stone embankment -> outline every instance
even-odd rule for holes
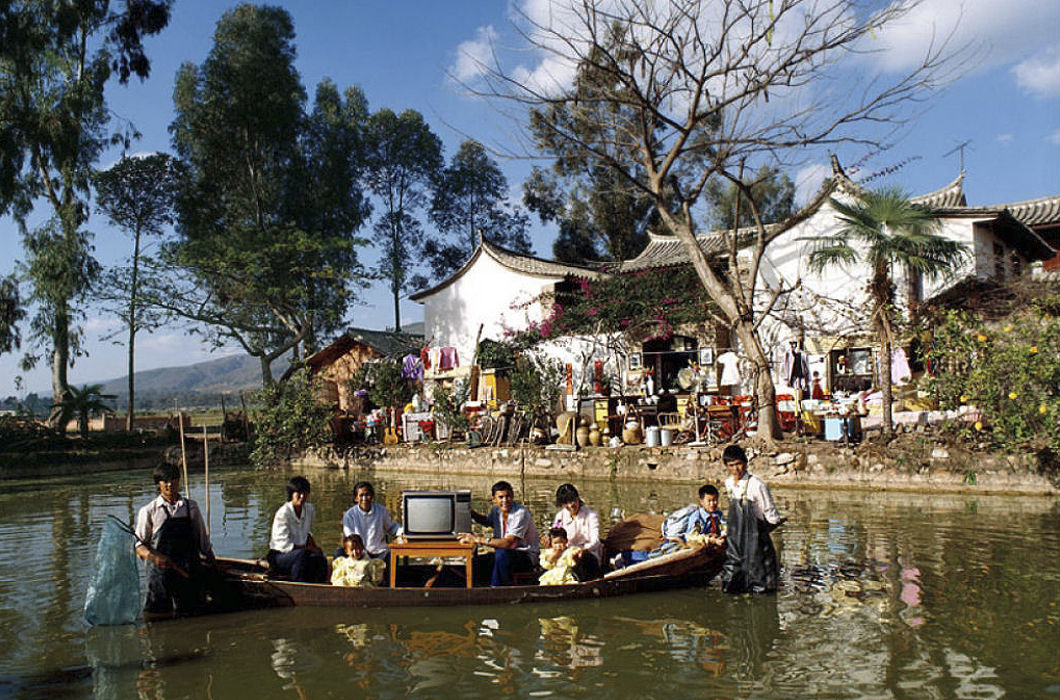
[[[767,450],[745,445],[751,458],[750,470],[776,486],[861,488],[877,490],[893,490],[1060,495],[1060,484],[1055,465],[1042,466],[1035,455],[1003,455],[970,451],[953,445],[946,446],[922,439],[897,441],[885,447],[872,443],[848,447],[826,442],[782,442]],[[449,475],[462,474],[508,478],[516,476],[552,478],[565,481],[617,478],[626,481],[656,481],[680,483],[722,482],[727,475],[720,461],[723,446],[650,448],[642,446],[604,447],[565,451],[533,446],[468,448],[460,445],[430,444],[414,446],[365,446],[339,451],[329,448],[311,452],[292,462],[293,467]]]

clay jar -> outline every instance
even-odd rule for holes
[[[585,447],[589,445],[589,435],[590,431],[588,427],[583,424],[576,429],[576,439],[579,447]]]
[[[589,428],[589,432],[588,436],[590,445],[595,447],[602,445],[602,435],[598,427],[595,423]]]

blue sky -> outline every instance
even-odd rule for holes
[[[862,59],[862,70],[891,76],[921,54],[929,38],[953,32],[955,43],[974,42],[973,60],[963,66],[962,77],[926,106],[888,151],[866,163],[866,171],[909,160],[890,180],[916,195],[949,183],[959,172],[958,155],[943,155],[961,142],[971,141],[965,151],[965,188],[970,204],[995,204],[1060,194],[1060,44],[1055,31],[1060,24],[1060,2],[1035,0],[925,0],[904,25],[881,35],[875,53]],[[464,138],[473,137],[498,150],[509,150],[520,135],[519,126],[492,104],[466,95],[450,76],[471,77],[467,56],[481,55],[490,41],[503,52],[509,65],[534,71],[543,57],[525,49],[511,23],[515,9],[534,16],[546,11],[549,0],[516,0],[515,5],[502,2],[370,2],[303,0],[281,3],[292,15],[297,33],[298,67],[310,96],[317,82],[328,76],[341,88],[357,84],[364,89],[371,108],[418,109],[443,141],[449,158]],[[133,152],[168,151],[174,75],[182,61],[201,63],[211,48],[215,22],[232,3],[197,0],[176,0],[170,27],[147,43],[153,71],[147,82],[109,88],[108,100],[114,115],[132,121],[143,135]],[[99,341],[117,326],[116,320],[90,308],[85,326],[89,356],[78,359],[69,376],[76,385],[124,375],[125,347]],[[177,328],[138,338],[138,370],[185,364],[210,358],[209,350]],[[363,302],[349,316],[349,324],[379,329],[393,323],[389,296],[381,284],[364,291]],[[115,264],[132,249],[130,241],[95,214],[88,227],[96,234],[96,256],[105,264]],[[0,396],[14,392],[14,376],[21,374],[28,390],[47,391],[50,382],[46,363],[26,374],[17,368],[17,353],[0,357]],[[0,275],[9,272],[21,256],[18,229],[10,218],[0,218]],[[804,192],[814,189],[826,171],[827,153],[809,153],[791,174]],[[515,199],[532,164],[526,160],[501,159]],[[555,230],[536,226],[533,237],[536,254],[549,257]],[[840,161],[851,164],[865,154],[864,147],[838,147]],[[405,301],[401,314],[404,322],[421,319],[420,306]],[[121,155],[114,151],[102,160],[104,166]],[[373,262],[376,255],[369,248],[364,259]]]

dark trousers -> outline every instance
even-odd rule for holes
[[[272,558],[279,573],[288,575],[294,582],[321,583],[326,582],[327,570],[327,561],[323,554],[318,552],[311,552],[305,549],[293,549],[286,553],[274,552]]]
[[[490,585],[494,587],[512,585],[512,574],[517,573],[532,571],[534,567],[534,562],[531,557],[526,551],[511,549],[496,549],[492,556],[492,564]]]

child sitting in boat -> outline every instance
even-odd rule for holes
[[[350,534],[344,538],[344,546],[345,556],[337,557],[333,560],[331,581],[333,585],[357,587],[375,587],[382,581],[386,563],[381,559],[373,559],[366,554],[362,538],[357,534]]]
[[[568,536],[566,530],[561,527],[554,527],[549,530],[550,548],[542,550],[540,556],[540,566],[545,570],[539,578],[539,585],[558,585],[571,584],[579,582],[574,570],[581,553],[581,548],[568,545]]]
[[[726,523],[722,511],[718,508],[719,500],[719,492],[716,487],[709,483],[700,487],[698,492],[699,500],[699,505],[690,515],[687,520],[685,530],[682,534],[683,541],[688,544],[712,544],[720,546],[724,544],[726,532]]]

